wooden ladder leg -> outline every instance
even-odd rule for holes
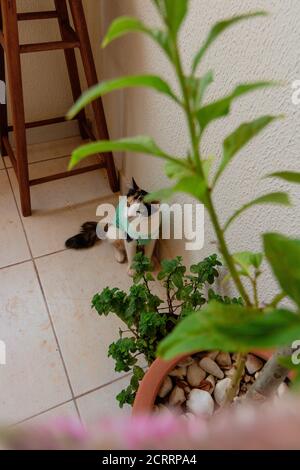
[[[80,42],[80,49],[84,70],[89,88],[98,83],[97,74],[87,27],[83,6],[81,0],[69,0],[70,7],[76,32]],[[98,136],[101,139],[105,140],[109,139],[108,131],[102,101],[103,100],[99,99],[93,102],[93,106]],[[119,189],[119,182],[117,176],[112,153],[104,155],[110,187],[113,192],[117,192]]]
[[[7,155],[6,148],[3,143],[2,138],[8,136],[8,127],[7,110],[7,106],[6,97],[4,97],[5,103],[0,104],[0,152],[3,157]],[[5,66],[4,49],[0,46],[0,81],[5,82]],[[0,31],[4,30],[3,29],[2,13],[1,6],[0,2]]]
[[[1,0],[3,23],[3,28],[7,66],[8,76],[8,82],[10,93],[10,97],[13,127],[15,139],[17,167],[18,172],[17,176],[19,184],[21,205],[23,216],[31,216],[31,210],[30,191],[26,140],[24,106],[22,80],[21,67],[19,48],[19,39],[16,4],[16,0]]]
[[[72,94],[74,102],[80,97],[82,93],[76,57],[74,49],[66,49],[64,52],[68,73],[70,84],[71,84]],[[66,3],[66,0],[54,0],[55,8],[58,14],[58,18],[61,36],[63,41],[67,41],[68,39],[66,32],[69,28],[71,28],[70,24],[68,11]],[[83,122],[87,123],[85,112],[83,109],[78,115],[78,123],[81,136],[84,139],[88,139],[89,137],[82,123]]]

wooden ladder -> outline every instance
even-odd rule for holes
[[[65,118],[61,117],[26,123],[25,118],[22,79],[20,54],[44,51],[64,50],[65,58],[74,101],[78,99],[82,92],[80,84],[78,68],[75,53],[75,48],[79,48],[88,87],[95,85],[98,81],[83,6],[81,0],[68,0],[75,29],[71,27],[66,0],[54,0],[55,9],[48,11],[21,13],[17,13],[16,0],[0,0],[0,62],[0,80],[5,81],[5,60],[7,66],[8,80],[12,120],[12,126],[8,126],[6,105],[0,104],[0,142],[2,156],[9,156],[18,179],[22,212],[25,217],[31,215],[30,186],[35,185],[101,168],[106,168],[111,189],[114,193],[120,189],[112,154],[99,155],[99,163],[71,171],[34,179],[29,178],[26,136],[26,129],[63,122]],[[58,20],[61,37],[61,41],[45,42],[30,44],[20,44],[19,40],[18,21],[45,20],[54,18]],[[87,121],[85,112],[81,111],[77,117],[80,133],[83,139],[97,140],[96,138],[107,140],[109,137],[101,98],[93,102],[93,110],[95,118],[97,136],[95,137]],[[14,131],[15,141],[15,153],[10,143],[8,136],[10,131]]]

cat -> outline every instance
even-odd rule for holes
[[[159,203],[150,204],[144,201],[145,197],[148,193],[137,185],[136,181],[132,177],[132,183],[125,200],[125,204],[120,203],[117,209],[114,222],[107,224],[104,228],[105,238],[113,247],[115,259],[119,263],[124,263],[127,258],[128,266],[128,275],[133,276],[134,272],[131,266],[137,252],[142,250],[147,258],[152,259],[157,239],[157,236],[151,237],[153,234],[152,226],[149,231],[149,223],[152,217],[158,214],[159,210]],[[94,246],[99,239],[97,232],[97,222],[86,222],[81,227],[80,233],[68,239],[65,243],[66,247],[72,249],[84,249]],[[133,220],[136,227],[140,225],[144,227],[144,238],[138,233],[133,230],[130,224]],[[158,224],[155,226],[159,228],[159,214],[158,216]]]

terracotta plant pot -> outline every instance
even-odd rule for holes
[[[170,361],[166,361],[159,358],[154,361],[145,375],[139,386],[134,403],[132,413],[133,415],[150,413],[153,409],[157,395],[165,377],[174,369],[176,365],[191,354],[186,354],[177,357]],[[267,361],[272,355],[272,351],[254,351],[253,354]]]

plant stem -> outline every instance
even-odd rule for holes
[[[219,248],[223,256],[231,275],[236,287],[244,301],[245,301],[246,305],[251,306],[251,301],[241,281],[238,273],[235,266],[232,256],[231,256],[226,243],[223,231],[221,227],[214,207],[210,193],[209,192],[207,199],[207,209],[210,215],[211,220],[219,243]]]
[[[200,184],[206,184],[205,174],[201,162],[201,158],[199,150],[199,142],[195,125],[194,116],[191,109],[190,103],[189,94],[178,48],[176,38],[173,38],[174,53],[175,61],[175,66],[181,87],[184,100],[187,121],[191,138],[194,159],[199,175],[201,179]],[[220,251],[226,263],[235,285],[242,298],[247,306],[252,306],[251,300],[242,283],[231,255],[227,246],[223,231],[219,222],[218,218],[211,195],[211,189],[207,187],[205,202],[218,240]],[[244,370],[247,354],[243,354],[239,353],[237,361],[237,365],[235,373],[232,379],[232,383],[226,398],[226,403],[231,402],[236,395]]]
[[[286,378],[289,372],[289,369],[279,363],[278,359],[282,357],[290,357],[294,350],[290,347],[286,347],[278,350],[273,355],[265,365],[262,370],[258,377],[249,390],[246,395],[246,400],[251,401],[259,400],[262,401],[272,395],[276,391],[278,387]]]
[[[138,339],[138,334],[130,327],[128,327],[128,331],[130,331],[135,337],[136,338]]]
[[[243,353],[239,353],[237,358],[236,365],[236,369],[231,381],[231,385],[227,391],[226,398],[224,403],[224,407],[225,406],[231,403],[236,396],[238,391],[241,379],[244,373],[247,354]]]
[[[187,118],[188,126],[191,138],[193,150],[194,160],[203,180],[205,180],[198,148],[197,136],[195,128],[193,114],[191,109],[188,89],[186,85],[185,75],[184,74],[180,56],[177,44],[176,38],[173,39],[175,66],[176,70],[179,80],[184,100],[185,109],[185,113]]]
[[[214,207],[209,188],[207,189],[207,203],[206,205],[217,236],[221,253],[225,259],[226,263],[237,289],[247,305],[250,306],[251,302],[249,297],[240,279],[233,260],[228,250],[223,231],[221,227]],[[197,136],[195,126],[193,114],[191,110],[188,90],[187,88],[177,44],[176,39],[174,39],[175,62],[175,66],[181,86],[184,99],[187,119],[192,142],[194,158],[201,177],[205,182],[204,172],[202,167]]]
[[[167,301],[168,305],[169,311],[171,314],[174,314],[173,305],[170,293],[170,276],[172,275],[169,275],[166,282]]]
[[[279,303],[286,297],[287,297],[286,293],[282,292],[278,294],[273,298],[273,300],[266,306],[269,307],[276,308],[278,304]]]
[[[257,289],[257,276],[255,276],[254,279],[250,278],[253,287],[254,305],[257,308],[259,308],[258,290]]]

